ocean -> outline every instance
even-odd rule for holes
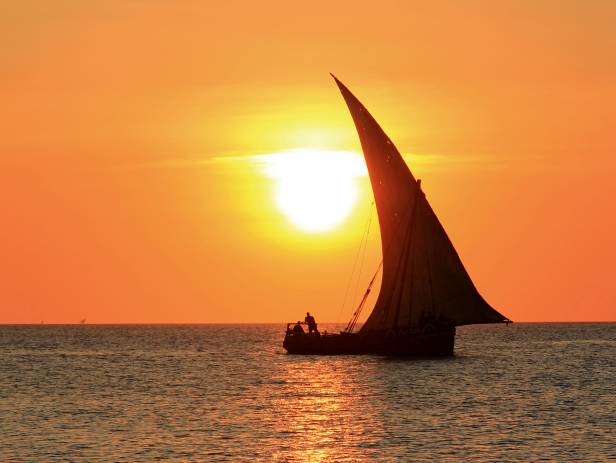
[[[616,461],[616,324],[522,324],[470,326],[458,328],[455,357],[442,359],[403,359],[374,356],[311,357],[287,355],[281,347],[284,325],[0,325],[0,462],[150,462],[155,461],[262,462],[567,461]]]

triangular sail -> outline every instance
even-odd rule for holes
[[[348,106],[358,132],[372,185],[380,225],[383,259],[383,272],[381,288],[375,307],[362,328],[361,332],[394,330],[420,326],[428,323],[456,325],[506,322],[506,318],[490,306],[478,293],[446,233],[426,199],[419,183],[414,177],[397,149],[368,111],[343,84],[334,77]]]

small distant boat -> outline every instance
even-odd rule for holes
[[[421,181],[414,177],[396,147],[363,105],[336,77],[333,76],[346,102],[358,132],[372,187],[381,232],[382,260],[351,320],[344,331],[334,334],[306,333],[289,322],[282,346],[291,354],[372,354],[418,356],[453,356],[456,326],[489,323],[510,323],[508,319],[490,306],[478,292],[463,265],[455,249],[421,189]],[[382,270],[382,283],[374,308],[358,333],[354,329],[379,270]]]
[[[86,323],[86,319],[85,318],[80,320],[80,324],[85,324]]]

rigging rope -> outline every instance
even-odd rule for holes
[[[354,312],[352,317],[344,331],[351,334],[358,320],[362,310],[366,302],[378,273],[381,269],[383,264],[382,258],[372,278],[360,303]]]
[[[372,214],[370,212],[368,225],[366,230],[365,239],[363,245],[362,255],[360,260],[360,264],[355,285],[354,291],[352,295],[353,300],[357,300],[361,278],[365,261],[366,254],[367,248],[367,243],[370,229],[372,221]],[[372,206],[375,204],[372,202]],[[372,213],[372,207],[371,211]]]
[[[360,274],[363,267],[363,259],[365,256],[365,250],[367,246],[367,242],[371,224],[372,220],[372,214],[374,206],[374,201],[372,201],[368,214],[368,218],[366,224],[359,246],[356,253],[351,273],[348,280],[342,304],[340,308],[339,313],[337,318],[337,322],[339,321],[342,313],[346,305],[347,300],[352,283],[354,278],[355,272],[360,255],[362,255],[362,250],[364,251],[360,268]],[[356,284],[355,295],[357,292],[357,286]]]

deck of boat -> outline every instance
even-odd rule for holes
[[[454,350],[455,328],[450,328],[430,333],[381,334],[377,333],[348,333],[342,332],[338,334],[296,333],[288,329],[283,342],[283,346],[289,354],[320,355],[340,355],[369,354],[407,356],[452,356]]]

